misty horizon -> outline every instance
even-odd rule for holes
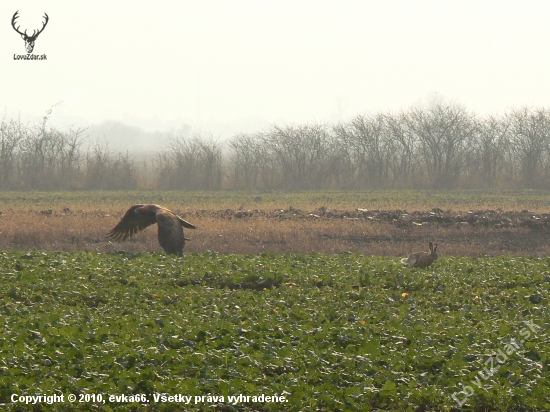
[[[0,3],[0,36],[3,46],[3,83],[0,104],[7,117],[39,123],[47,110],[55,105],[50,121],[57,127],[88,127],[114,120],[149,133],[168,132],[189,126],[194,130],[225,140],[237,133],[252,133],[274,124],[286,125],[332,123],[359,115],[386,112],[400,112],[436,94],[481,115],[501,113],[516,107],[549,107],[550,83],[546,50],[550,37],[546,19],[550,4],[533,1],[407,1],[261,1],[241,0],[229,3],[217,0],[208,3],[188,1],[133,2],[131,7],[102,0],[84,4],[59,0],[46,3],[32,0],[23,4],[8,2]],[[25,44],[10,22],[17,10],[20,30],[41,30],[47,12],[48,22],[35,42],[33,54],[48,56],[44,61],[13,60],[15,55],[25,55]]]

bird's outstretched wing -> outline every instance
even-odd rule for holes
[[[166,209],[167,210],[158,210],[156,217],[156,221],[158,225],[158,241],[166,253],[182,255],[185,242],[184,234],[181,222],[183,220],[173,213]],[[186,223],[194,228],[194,226],[184,221]]]
[[[133,205],[125,214],[120,221],[106,236],[111,239],[118,241],[119,240],[124,240],[151,225],[157,222],[154,214],[143,214],[135,213],[136,209],[146,205],[141,204]]]
[[[188,222],[181,218],[182,217],[177,216],[181,225],[186,228],[192,229],[196,229],[196,226]]]

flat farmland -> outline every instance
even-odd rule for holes
[[[156,228],[152,227],[123,243],[106,241],[105,235],[118,221],[130,205],[137,203],[156,203],[168,207],[196,225],[198,230],[187,230],[186,234],[191,240],[186,246],[186,251],[201,253],[207,250],[222,253],[338,253],[346,251],[382,256],[403,256],[414,251],[426,250],[428,241],[438,242],[440,255],[461,256],[503,255],[520,256],[545,256],[550,254],[550,195],[545,192],[530,191],[510,192],[472,192],[376,191],[370,192],[268,193],[257,194],[243,193],[118,192],[4,193],[0,195],[0,250],[24,250],[161,252],[156,237]]]
[[[549,258],[442,258],[428,270],[404,268],[393,259],[351,253],[294,255],[193,253],[182,258],[146,253],[50,252],[0,252],[0,401],[3,408],[17,410],[159,410],[163,411],[200,410],[416,411],[421,410],[528,411],[549,410],[550,352],[548,304],[550,277]],[[49,405],[43,401],[33,406],[20,403],[24,396],[63,394],[65,401]],[[189,402],[160,400],[160,394],[191,397]],[[82,402],[69,403],[68,394],[74,395]]]
[[[549,327],[550,261],[548,254],[548,194],[529,191],[502,193],[446,192],[297,193],[293,194],[104,192],[74,193],[4,193],[0,198],[0,409],[32,411],[45,410],[166,411],[193,410],[246,411],[463,411],[549,411],[550,351]],[[185,232],[190,239],[184,258],[162,254],[153,227],[126,242],[110,243],[104,237],[131,204],[156,203],[167,206],[199,227]],[[437,242],[440,259],[427,269],[406,268],[398,261],[409,252],[427,249],[427,241]],[[32,405],[23,402],[39,395],[59,397],[55,404],[43,398]]]

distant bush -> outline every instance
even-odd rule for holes
[[[288,190],[418,188],[450,189],[455,188],[550,188],[550,110],[526,108],[512,110],[500,116],[478,117],[459,105],[439,103],[394,114],[359,115],[349,121],[337,124],[273,125],[262,131],[250,134],[237,134],[225,142],[208,137],[186,133],[171,140],[167,148],[156,153],[156,158],[138,162],[130,149],[126,153],[110,150],[106,144],[91,144],[85,129],[58,130],[48,124],[48,115],[37,125],[26,125],[17,120],[3,118],[0,124],[0,190],[110,190],[133,189],[194,190]]]

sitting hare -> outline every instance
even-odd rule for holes
[[[439,257],[436,253],[437,248],[437,244],[433,245],[432,242],[429,242],[430,253],[426,252],[419,252],[411,254],[408,258],[404,258],[400,261],[404,264],[410,267],[418,267],[425,268],[431,265]]]

